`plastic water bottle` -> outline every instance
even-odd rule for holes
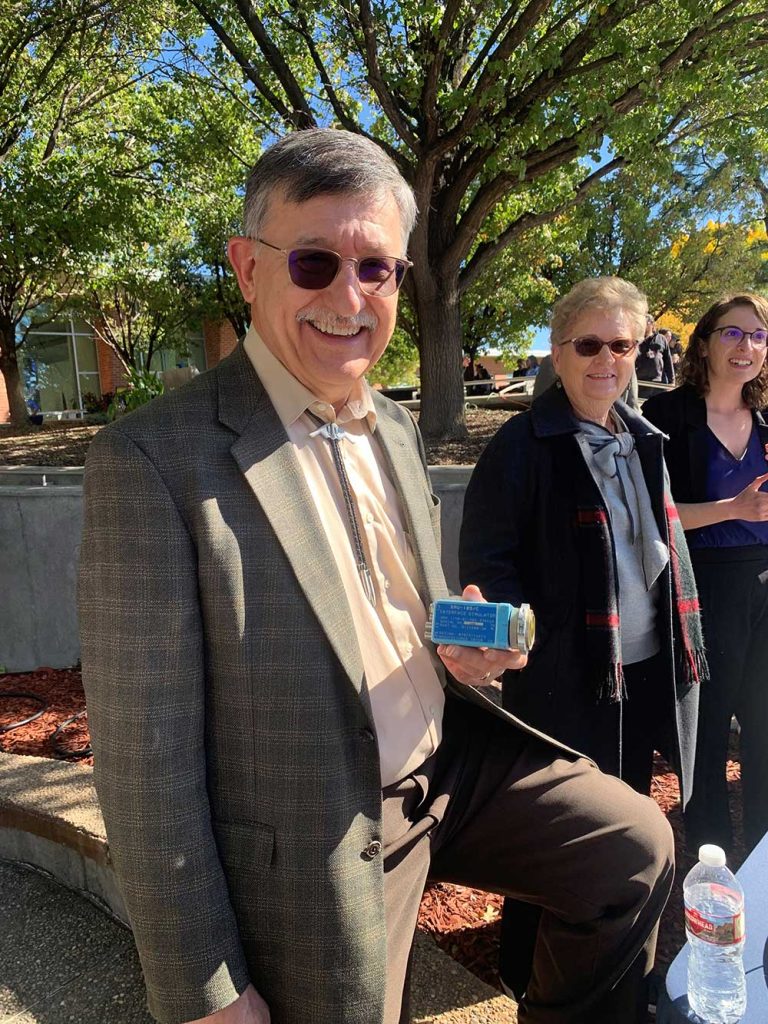
[[[686,931],[690,947],[688,971],[688,1000],[690,1008],[700,1020],[712,1024],[736,1024],[744,1014],[746,1007],[746,983],[743,962],[744,935],[744,895],[741,885],[727,866],[724,850],[714,845],[703,845],[699,851],[699,861],[688,874],[684,882],[684,896]]]

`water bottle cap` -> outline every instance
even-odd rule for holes
[[[699,849],[698,856],[699,862],[711,867],[723,867],[726,863],[726,856],[724,850],[717,845],[709,844],[704,844]]]

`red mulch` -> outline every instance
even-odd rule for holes
[[[65,720],[85,710],[85,699],[79,669],[61,670],[42,668],[35,672],[0,675],[0,730],[33,714],[41,709],[37,703],[25,698],[2,698],[2,693],[24,691],[44,697],[48,706],[43,714],[30,723],[6,732],[0,731],[0,752],[55,758],[59,756],[54,749],[53,743],[71,755],[62,759],[93,765],[93,756],[77,757],[77,753],[88,746],[89,740],[86,715],[64,728],[54,741],[53,733]]]
[[[481,979],[498,988],[497,965],[502,897],[482,891],[444,883],[427,886],[421,905],[418,927],[432,934],[443,949]],[[16,754],[56,757],[52,744],[52,733],[63,721],[86,708],[79,670],[42,669],[31,673],[0,675],[0,693],[21,690],[38,694],[46,699],[48,707],[44,714],[29,724],[0,734],[0,750]],[[684,943],[682,882],[692,862],[684,853],[682,817],[680,812],[677,780],[664,761],[657,756],[652,787],[652,796],[667,815],[675,835],[678,869],[672,895],[662,918],[657,957],[657,968],[664,971]],[[728,766],[728,775],[732,817],[736,835],[736,851],[731,859],[731,868],[738,869],[744,858],[741,829],[740,770],[734,741]],[[29,715],[38,709],[31,701],[17,698],[0,699],[0,729]],[[67,727],[57,740],[60,747],[74,754],[88,745],[87,716]],[[93,757],[76,758],[72,756],[64,758],[92,765]]]

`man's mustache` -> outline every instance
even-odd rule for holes
[[[345,317],[321,308],[311,308],[300,311],[296,317],[298,323],[312,321],[319,322],[328,327],[332,328],[336,327],[346,330],[358,330],[362,328],[371,330],[375,330],[378,325],[378,318],[372,313],[368,311],[363,311],[351,317]]]

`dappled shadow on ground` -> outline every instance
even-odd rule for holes
[[[102,428],[98,426],[53,422],[40,427],[30,427],[23,430],[15,430],[7,426],[0,429],[0,465],[82,466],[92,438]]]

